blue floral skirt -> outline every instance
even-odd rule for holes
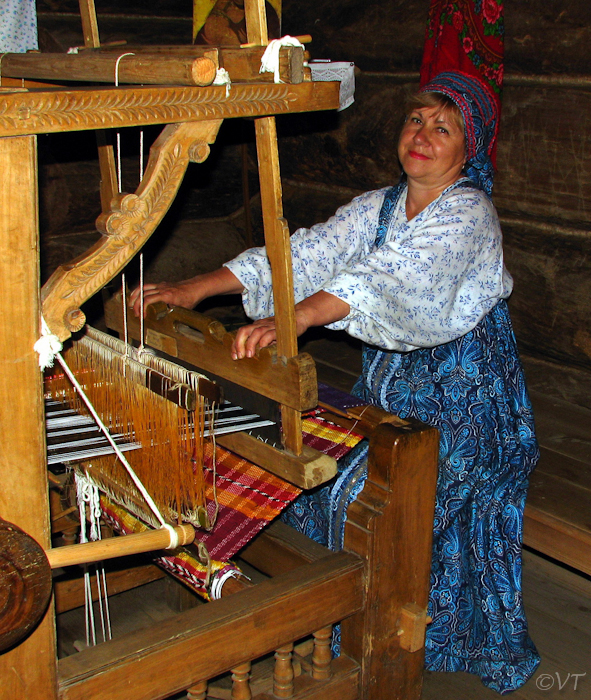
[[[439,467],[436,498],[429,612],[432,620],[426,631],[426,668],[433,671],[466,671],[479,675],[485,685],[502,694],[518,689],[534,672],[540,658],[528,634],[521,589],[523,513],[529,476],[539,456],[531,408],[506,302],[501,300],[476,328],[459,339],[440,346],[395,354],[372,347],[364,347],[362,375],[352,392],[366,400],[404,418],[411,417],[440,429]],[[366,473],[367,443],[362,443],[339,463],[339,475],[328,485],[299,497],[283,516],[287,522],[314,539],[336,550],[342,548],[347,506],[362,489]]]

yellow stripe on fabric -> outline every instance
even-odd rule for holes
[[[363,438],[357,434],[334,425],[328,425],[325,421],[322,425],[309,418],[303,419],[303,428],[304,432],[329,441],[337,445],[344,444],[351,449]]]

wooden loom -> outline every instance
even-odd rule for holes
[[[327,478],[317,456],[301,448],[300,412],[315,402],[313,367],[309,358],[297,355],[287,227],[283,217],[273,114],[336,108],[338,84],[235,83],[228,97],[224,87],[169,86],[84,89],[45,89],[0,94],[0,159],[3,175],[0,191],[0,281],[4,316],[0,331],[0,468],[4,483],[0,495],[0,515],[34,537],[47,550],[50,546],[41,376],[33,346],[38,337],[41,308],[50,329],[64,340],[85,323],[79,306],[114,276],[152,233],[173,200],[189,161],[203,162],[224,118],[247,116],[255,118],[266,242],[274,271],[274,291],[279,322],[276,354],[268,353],[267,369],[241,372],[250,381],[280,392],[285,440],[284,450],[270,448],[241,434],[231,439],[231,448],[260,464],[279,470],[306,488]],[[437,449],[436,431],[371,410],[365,413],[359,424],[371,437],[369,476],[364,491],[349,509],[344,552],[334,554],[283,527],[274,525],[247,548],[243,557],[272,578],[268,582],[177,617],[149,631],[142,631],[56,662],[53,605],[31,635],[0,655],[3,680],[1,698],[162,698],[187,688],[190,698],[205,698],[206,679],[233,668],[236,676],[236,697],[249,697],[245,670],[250,661],[270,652],[278,652],[276,696],[317,698],[416,698],[420,696]],[[116,197],[98,222],[104,238],[81,259],[59,269],[39,294],[36,153],[35,134],[160,123],[167,124],[153,151],[146,175],[136,194]],[[317,641],[312,676],[300,676],[290,691],[290,644],[313,633]],[[263,47],[267,40],[261,2],[246,2],[250,42]],[[342,619],[343,655],[331,665],[326,657],[328,627]],[[220,353],[215,373],[236,372],[236,366]],[[153,327],[163,342],[175,337],[170,329]],[[190,342],[186,335],[176,333],[177,343]]]

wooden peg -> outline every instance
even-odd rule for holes
[[[232,700],[251,700],[252,696],[250,685],[250,680],[251,662],[249,661],[232,669],[232,691],[231,696]]]
[[[207,691],[208,683],[205,679],[197,683],[193,686],[187,690],[187,700],[206,700],[207,696]]]
[[[416,652],[424,646],[426,626],[432,619],[427,615],[426,610],[413,603],[409,603],[401,608],[400,617],[400,626],[397,633],[400,639],[400,646],[408,652]]]
[[[294,671],[292,659],[294,645],[292,643],[280,647],[275,653],[275,663],[273,677],[273,692],[276,697],[281,698],[293,698],[294,686],[293,682],[294,676]]]
[[[99,561],[122,556],[163,549],[170,545],[171,535],[167,529],[150,530],[150,531],[81,544],[54,548],[45,552],[51,568],[53,569],[68,566]],[[178,546],[189,544],[194,540],[195,532],[191,525],[183,525],[174,528],[178,539]]]
[[[331,650],[332,626],[328,626],[318,631],[313,633],[314,641],[314,650],[312,654],[312,677],[317,680],[328,680],[331,676],[331,666],[332,654]]]

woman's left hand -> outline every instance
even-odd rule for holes
[[[232,359],[251,358],[255,356],[257,350],[274,344],[276,340],[276,330],[275,317],[271,317],[262,319],[241,328],[237,331],[231,351]],[[310,325],[307,320],[305,311],[296,309],[296,334],[298,336],[305,332]]]
[[[295,305],[296,336],[300,337],[309,327],[324,325],[344,318],[350,311],[349,305],[338,298],[324,291],[320,291]],[[253,358],[257,349],[266,347],[276,342],[276,326],[274,317],[269,317],[239,329],[232,346],[231,353],[233,359]]]

